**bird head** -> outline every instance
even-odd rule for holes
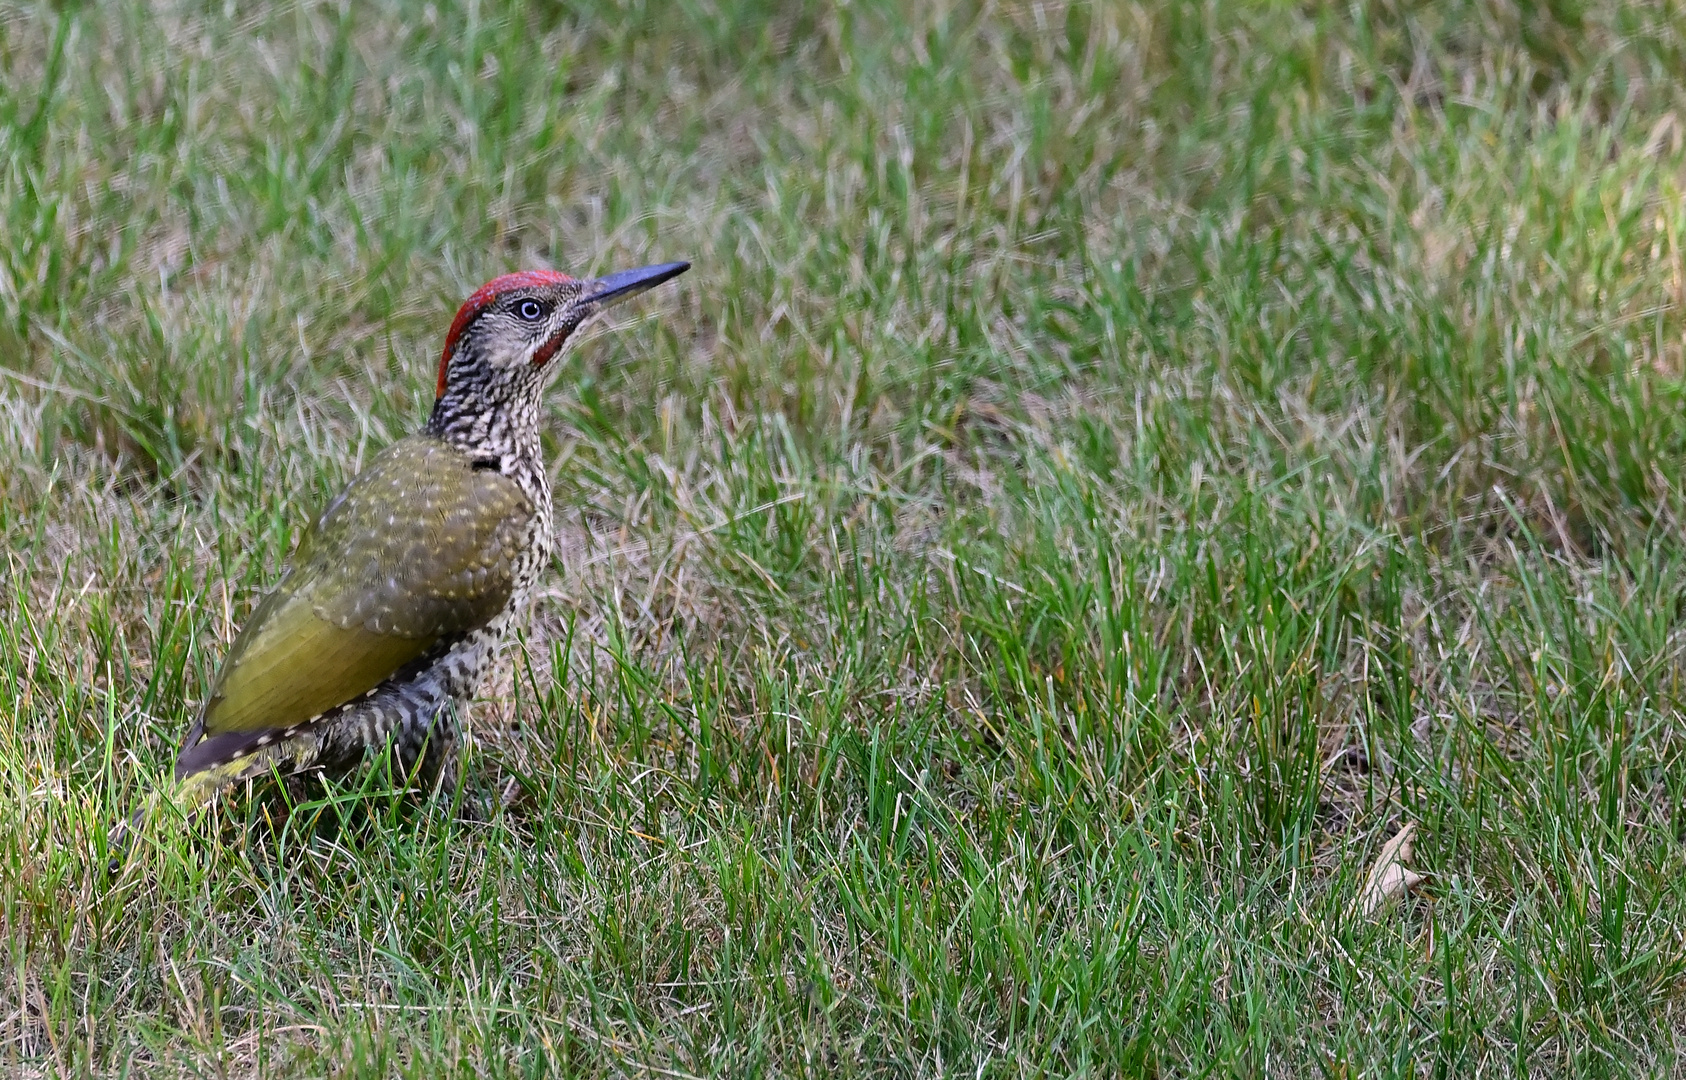
[[[615,304],[646,291],[688,270],[688,262],[671,262],[619,272],[583,281],[555,271],[525,271],[497,277],[474,292],[461,306],[447,334],[439,366],[436,397],[443,400],[449,387],[464,386],[487,388],[501,384],[538,382],[580,328]]]

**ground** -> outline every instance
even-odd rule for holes
[[[13,1075],[278,1076],[1665,1076],[1686,1071],[1686,686],[1686,90],[1686,13],[1675,2],[938,2],[699,0],[556,3],[19,4],[0,1],[0,1059]],[[203,821],[155,814],[110,874],[112,826],[152,797],[236,628],[282,566],[312,509],[429,409],[442,334],[462,296],[494,274],[542,265],[587,274],[679,258],[695,268],[574,348],[547,402],[545,445],[558,500],[558,553],[523,634],[475,706],[461,803],[416,805],[374,774],[287,811],[271,785],[233,792]],[[1411,826],[1415,888],[1377,906],[1362,896],[1384,844]]]

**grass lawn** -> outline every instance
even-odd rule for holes
[[[1686,11],[1677,0],[1218,2],[628,0],[581,3],[0,4],[0,1071],[17,1076],[1282,1076],[1674,1076],[1686,1063]],[[339,796],[344,816],[280,819],[267,784],[230,792],[210,820],[157,815],[110,877],[109,829],[162,781],[232,634],[277,574],[314,507],[429,410],[443,331],[466,292],[496,273],[545,265],[590,274],[677,258],[696,267],[575,349],[547,402],[545,446],[557,492],[558,554],[523,633],[472,708],[465,809],[413,803],[372,774]],[[1360,896],[1384,844],[1411,825],[1418,885],[1370,914]]]

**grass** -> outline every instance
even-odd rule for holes
[[[144,5],[0,4],[0,1017],[0,1062],[14,1075],[1674,1076],[1686,1072],[1686,722],[1686,92],[1686,11],[1671,0],[1288,3],[677,3]],[[109,878],[109,828],[162,779],[228,640],[280,568],[309,512],[430,406],[434,358],[453,307],[484,278],[528,266],[595,272],[679,257],[697,268],[571,355],[546,418],[561,551],[521,639],[473,709],[468,795],[510,794],[489,818],[412,806],[372,776],[341,796],[359,812],[337,833],[271,828],[262,787],[227,799],[212,822],[155,821]],[[1382,844],[1409,823],[1422,885],[1371,917],[1357,898]]]

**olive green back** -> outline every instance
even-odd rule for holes
[[[290,727],[359,697],[440,644],[485,625],[510,602],[515,566],[535,509],[519,486],[494,470],[476,470],[465,454],[432,437],[418,434],[388,447],[330,503],[303,538],[287,575],[253,613],[229,653],[202,714],[203,733],[254,732]]]

